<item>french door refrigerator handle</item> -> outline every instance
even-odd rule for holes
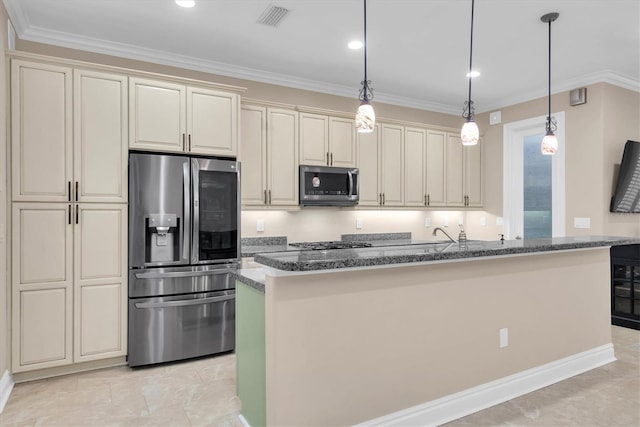
[[[157,308],[174,307],[185,306],[200,305],[209,303],[226,301],[235,299],[235,293],[233,294],[224,296],[193,299],[173,301],[161,302],[134,303],[136,308]]]
[[[166,272],[160,273],[156,272],[138,273],[134,274],[136,279],[158,279],[165,278],[188,277],[193,277],[206,276],[229,273],[237,269],[225,268],[220,269],[199,271],[173,272]]]
[[[190,214],[191,205],[190,200],[190,167],[188,159],[187,161],[183,163],[183,220],[181,226],[182,230],[181,230],[183,239],[182,246],[182,260],[188,262],[189,262],[189,238],[191,233],[190,228],[191,219]]]
[[[191,263],[194,264],[199,261],[199,187],[199,174],[200,166],[197,158],[192,158],[191,161],[192,189],[192,195],[193,217],[191,230]]]

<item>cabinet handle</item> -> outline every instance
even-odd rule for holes
[[[188,134],[188,150],[190,153],[191,149],[191,134]]]
[[[330,153],[330,166],[334,165],[333,164],[333,155],[334,154]]]
[[[71,199],[71,181],[68,181],[68,200],[70,203]]]
[[[185,151],[185,135],[183,132],[182,137],[182,150]]]
[[[267,190],[265,188],[264,193],[264,201],[265,205],[268,204],[267,194]]]
[[[382,193],[379,193],[379,204],[382,205]]]
[[[271,191],[269,188],[268,193],[268,202],[270,206],[271,203]]]
[[[424,195],[424,205],[427,206],[427,195]]]
[[[71,204],[69,204],[68,207],[68,224],[71,225],[71,213],[72,207],[71,209]]]
[[[386,202],[385,199],[385,193],[382,193],[382,203],[384,206]]]
[[[430,194],[427,194],[427,206],[430,206]]]
[[[77,180],[75,183],[75,199],[76,203],[78,201],[79,189],[79,183]]]
[[[326,155],[326,164],[329,165],[330,165],[329,160],[329,152],[327,152]]]
[[[79,224],[79,208],[77,204],[75,206],[75,224]]]

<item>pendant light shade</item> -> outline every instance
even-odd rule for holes
[[[548,115],[546,121],[546,134],[541,143],[541,153],[544,155],[553,155],[557,152],[558,146],[558,142],[554,132],[557,128],[557,124],[551,115],[551,23],[559,17],[558,13],[553,12],[544,15],[540,18],[543,23],[548,23]]]
[[[474,110],[473,101],[471,100],[472,72],[473,35],[474,13],[475,0],[472,0],[471,13],[470,47],[470,54],[468,80],[469,81],[468,94],[468,99],[465,103],[462,116],[466,119],[461,131],[461,140],[463,145],[477,145],[479,138],[479,130],[477,125],[474,120]]]
[[[360,133],[369,133],[373,131],[375,126],[375,113],[373,108],[369,102],[373,97],[373,90],[368,86],[372,83],[367,77],[367,42],[366,31],[367,15],[366,8],[367,0],[364,0],[364,40],[363,44],[364,48],[364,80],[361,82],[362,86],[359,93],[359,98],[361,102],[360,106],[358,108],[355,119],[356,130]]]

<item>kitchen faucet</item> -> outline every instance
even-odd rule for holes
[[[435,227],[432,233],[432,236],[436,236],[436,233],[438,230],[444,233],[453,243],[457,243],[457,241],[450,236],[445,230],[440,227]]]

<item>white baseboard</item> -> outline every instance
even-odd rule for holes
[[[357,425],[357,427],[384,426],[437,426],[504,402],[550,385],[579,374],[615,361],[613,345],[608,344],[583,352],[537,367],[450,395],[368,421]]]
[[[6,370],[5,371],[0,379],[0,413],[2,413],[12,391],[14,384],[11,374]]]

